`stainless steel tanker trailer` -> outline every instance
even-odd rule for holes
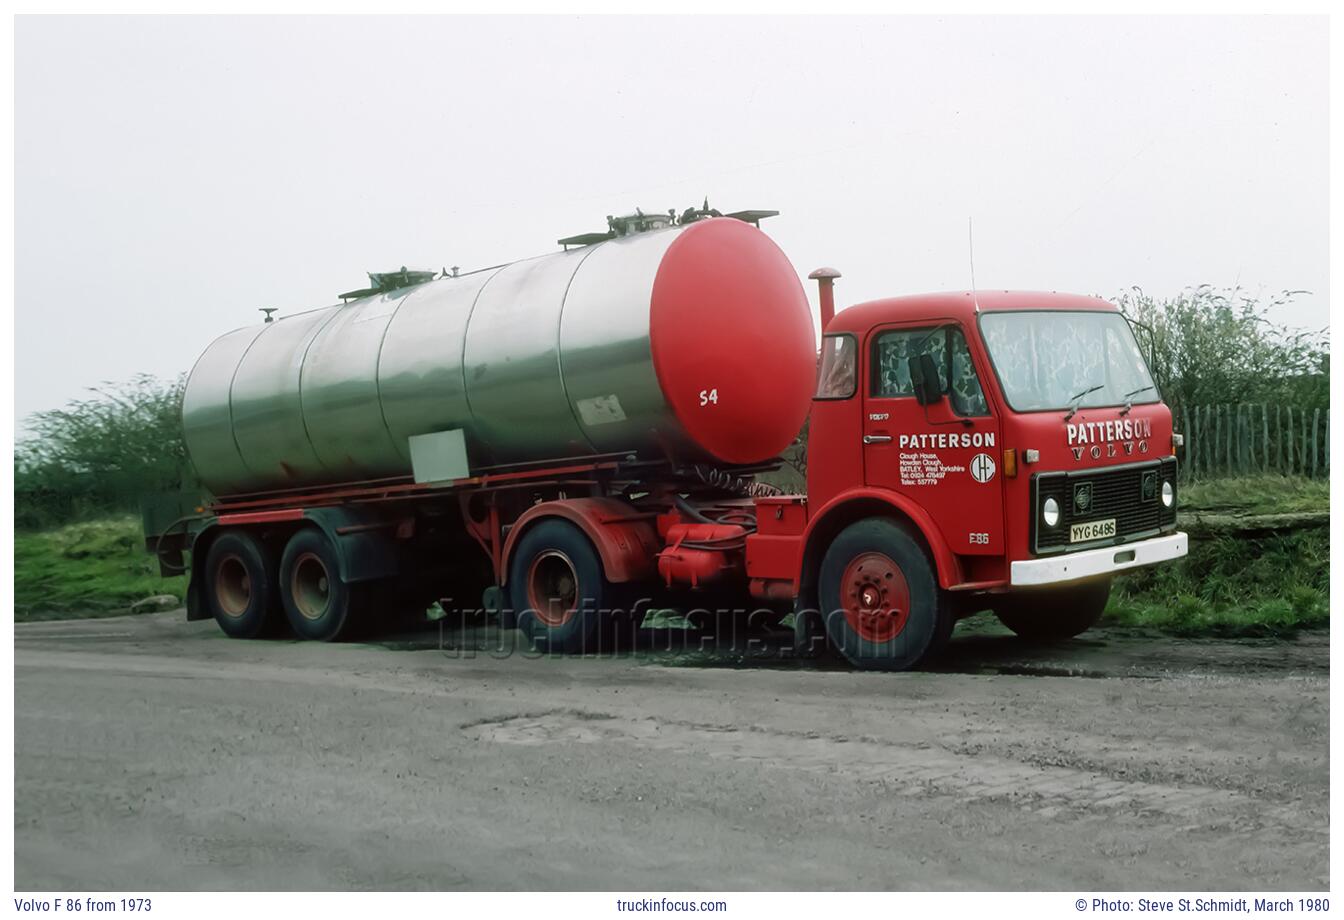
[[[1016,447],[1003,447],[1015,408],[990,378],[990,359],[975,323],[981,311],[1058,311],[1061,319],[1110,324],[1116,310],[1103,302],[1060,295],[980,296],[972,316],[960,301],[882,300],[833,316],[833,270],[818,270],[824,334],[820,359],[809,306],[797,273],[758,223],[775,212],[717,213],[706,208],[608,220],[607,231],[563,239],[558,252],[466,274],[387,272],[332,305],[225,333],[206,348],[188,376],[181,407],[186,450],[205,497],[146,505],[146,540],[165,572],[189,572],[188,618],[213,618],[230,637],[255,637],[287,627],[302,638],[333,640],[439,600],[464,609],[486,607],[545,651],[582,651],[635,628],[648,606],[794,614],[798,641],[812,647],[823,641],[864,667],[909,668],[937,648],[966,609],[1007,605],[1056,582],[1054,631],[1076,632],[1099,613],[1111,572],[1184,553],[1173,541],[1174,493],[1133,528],[1124,514],[1086,532],[1106,536],[1066,550],[1073,568],[1059,566],[1055,547],[1038,553],[1030,496],[1016,496]],[[807,495],[782,495],[756,478],[778,464],[810,417]],[[887,460],[873,449],[894,439],[874,428],[897,422],[921,438],[921,479],[887,477]],[[954,329],[980,396],[984,418],[964,415],[952,380]],[[1146,431],[1141,454],[1164,438],[1171,454],[1170,415],[1154,394],[1128,421]],[[883,329],[895,323],[921,327],[915,347],[887,353]],[[1154,475],[1174,485],[1174,457],[1148,456]],[[879,393],[892,372],[910,392]],[[1146,378],[1146,367],[1122,366],[1117,379]],[[1017,618],[1037,635],[1045,621]]]

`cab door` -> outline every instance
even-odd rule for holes
[[[1002,446],[998,419],[993,415],[982,385],[986,370],[977,366],[968,348],[964,329],[954,321],[924,321],[919,323],[886,325],[871,331],[864,349],[866,365],[863,414],[864,475],[868,486],[897,491],[925,509],[935,521],[952,552],[965,555],[1002,555],[1005,551],[1002,476]],[[927,406],[917,401],[909,367],[910,358],[930,354],[938,374],[939,397]]]

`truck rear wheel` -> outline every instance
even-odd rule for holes
[[[615,593],[605,577],[599,556],[589,540],[577,527],[567,521],[551,519],[540,522],[525,534],[514,551],[510,566],[508,591],[519,629],[538,651],[564,654],[596,651],[612,613],[606,609],[614,600]]]
[[[1095,625],[1102,617],[1110,594],[1111,579],[1104,578],[1070,585],[1010,593],[995,602],[994,611],[1001,622],[1020,637],[1041,640],[1063,639],[1075,637]]]
[[[325,534],[313,527],[296,531],[286,546],[280,566],[280,592],[289,625],[299,637],[319,641],[331,641],[351,636],[362,619],[364,595],[361,586],[348,584],[340,578],[338,554]]]
[[[866,669],[897,671],[911,669],[944,645],[955,623],[926,552],[906,528],[887,518],[869,518],[852,524],[840,533],[825,554],[820,571],[819,590],[826,631],[832,645],[854,665]]]
[[[270,632],[279,620],[279,606],[276,594],[276,566],[273,558],[264,545],[256,536],[242,530],[227,530],[217,537],[208,550],[205,564],[206,598],[209,609],[223,632],[231,638],[256,638]]]

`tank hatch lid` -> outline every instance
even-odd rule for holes
[[[557,240],[557,243],[568,249],[569,246],[584,246],[591,245],[608,240],[613,238],[614,234],[610,232],[604,232],[600,233],[595,232],[579,234]]]
[[[759,227],[760,221],[770,217],[778,216],[780,212],[776,210],[745,210],[726,214],[725,216],[749,223],[755,226]]]
[[[370,282],[370,287],[342,293],[338,296],[344,301],[371,296],[434,280],[437,276],[436,272],[409,270],[403,265],[399,271],[377,273],[367,272]]]

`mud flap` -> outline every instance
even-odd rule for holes
[[[304,517],[319,527],[329,538],[338,555],[341,580],[348,584],[393,577],[400,573],[400,562],[393,534],[398,520],[362,509],[343,507],[305,509]]]

